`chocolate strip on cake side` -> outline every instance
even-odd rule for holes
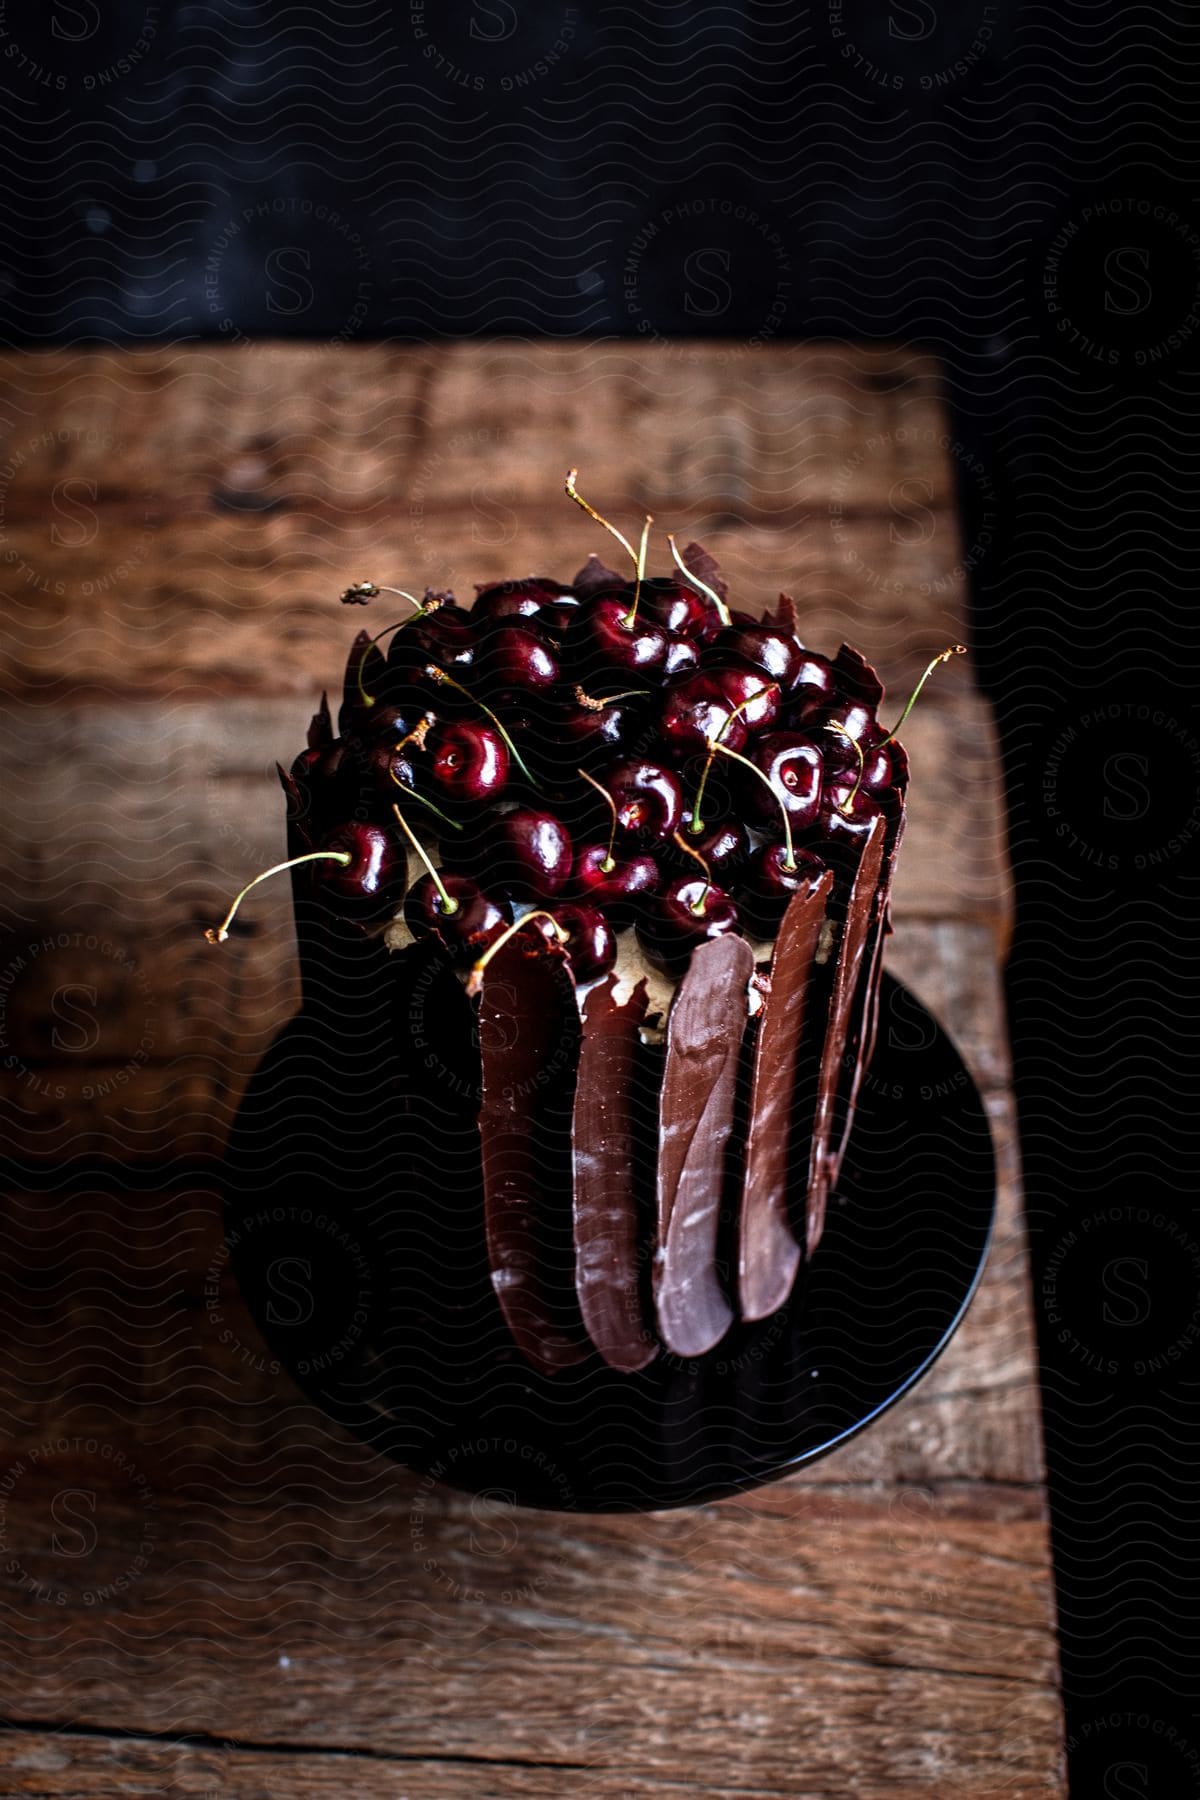
[[[847,1044],[847,1055],[851,1062],[848,1078],[844,1079],[835,1106],[834,1146],[829,1157],[829,1183],[831,1191],[838,1181],[852,1131],[861,1085],[873,1057],[877,1032],[885,942],[891,931],[890,900],[892,881],[906,818],[902,793],[900,807],[894,819],[889,819],[875,915],[872,921],[866,955],[868,974],[859,987]]]
[[[798,1074],[802,1050],[811,1037],[814,985],[819,979],[814,960],[833,882],[832,872],[827,871],[791,899],[779,930],[771,966],[770,988],[759,1023],[755,1047],[739,1230],[738,1288],[741,1317],[750,1322],[770,1316],[788,1299],[802,1255],[790,1218],[789,1197],[794,1156],[802,1147],[795,1142]]]
[[[831,1184],[831,1143],[837,1100],[855,998],[865,974],[864,963],[877,902],[886,833],[886,819],[880,814],[870,828],[854,875],[839,940],[818,1077],[818,1088],[809,1167],[806,1254],[811,1257],[821,1239]]]
[[[638,1142],[635,1105],[640,1083],[646,1080],[644,1048],[640,1035],[648,1004],[646,981],[640,981],[624,1004],[616,1000],[617,980],[611,975],[588,994],[583,1011],[583,1030],[573,1127],[573,1213],[577,1295],[584,1322],[593,1344],[611,1368],[632,1372],[647,1365],[659,1349],[643,1315],[635,1167],[644,1145]]]
[[[527,933],[500,948],[486,967],[478,1005],[483,1098],[478,1119],[482,1153],[485,1230],[493,1290],[516,1345],[532,1365],[546,1374],[582,1360],[589,1351],[575,1312],[573,1271],[565,1265],[569,1257],[569,1134],[579,1054],[580,1022],[574,987],[562,953]]]
[[[666,1060],[659,1108],[660,1136],[657,1187],[658,1240],[654,1266],[654,1290],[660,1335],[669,1350],[686,1357],[702,1356],[722,1338],[735,1317],[716,1268],[716,1244],[726,1180],[726,1153],[733,1128],[738,1070],[749,1017],[748,987],[754,968],[753,952],[743,938],[727,936],[698,945],[673,1002],[668,1020]]]

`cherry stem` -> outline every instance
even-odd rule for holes
[[[723,626],[729,627],[732,623],[732,618],[728,608],[718,594],[691,570],[683,560],[676,547],[673,534],[667,534],[667,540],[673,560],[688,582],[708,599],[714,607]]]
[[[412,602],[416,610],[406,618],[390,625],[369,639],[364,646],[357,674],[357,687],[362,705],[369,707],[376,703],[375,697],[367,693],[364,685],[363,678],[367,652],[389,634],[428,615],[434,608],[417,601],[415,597],[400,590],[388,589],[386,591],[400,594],[406,599]]]
[[[319,860],[332,860],[346,867],[352,862],[352,853],[344,851],[313,851],[279,863],[261,872],[245,885],[230,906],[220,926],[207,928],[204,934],[208,942],[216,944],[224,943],[229,935],[229,929],[242,902],[251,889],[271,876],[294,868],[302,864]]]
[[[483,976],[492,958],[523,928],[539,918],[549,920],[559,943],[566,943],[569,935],[552,913],[544,909],[536,909],[528,912],[508,926],[489,945],[472,967],[466,985],[467,995],[473,997],[480,992]]]
[[[613,850],[617,828],[617,809],[614,797],[602,784],[581,768],[576,772],[600,794],[609,809],[612,820],[606,854],[600,866],[601,873],[610,874],[615,866],[613,855]]]
[[[796,867],[795,854],[788,808],[770,778],[749,759],[713,738],[709,742],[710,750],[718,752],[740,763],[752,773],[765,785],[780,809],[786,845],[786,855],[781,867],[788,872],[794,872]]]
[[[453,916],[459,909],[459,902],[449,894],[438,872],[428,854],[403,816],[398,805],[393,805],[393,811],[398,822],[431,878],[438,892],[440,899],[439,911],[445,916]]]
[[[644,578],[647,546],[649,531],[653,521],[652,515],[647,514],[644,523],[639,543],[639,548],[636,560],[636,574],[633,600],[630,609],[621,622],[626,629],[632,631],[636,622],[641,589]]]
[[[612,695],[596,698],[588,695],[582,687],[577,685],[572,690],[577,703],[587,710],[597,712],[616,702],[633,698],[647,697],[648,690],[629,690]]]
[[[929,663],[909,698],[907,704],[893,728],[881,742],[880,747],[892,742],[907,719],[926,682],[934,670],[954,656],[967,653],[967,646],[958,644],[944,650]]]
[[[702,772],[692,810],[692,817],[689,829],[694,836],[701,835],[704,828],[701,811],[706,786],[714,759],[714,750],[710,747],[709,754]],[[732,709],[716,734],[714,742],[720,744],[728,727],[739,714],[761,697],[763,689],[749,695]]]
[[[397,787],[407,796],[425,807],[447,826],[454,831],[461,831],[463,827],[460,822],[453,820],[446,814],[431,800],[408,784],[400,780],[393,769],[389,767],[389,775]]]
[[[843,721],[830,721],[825,724],[824,729],[842,736],[854,748],[858,761],[858,776],[854,787],[847,799],[839,805],[838,810],[845,816],[849,817],[863,781],[865,772],[865,759],[861,744],[851,734]]]
[[[425,667],[424,674],[439,684],[448,686],[472,701],[489,720],[504,742],[512,758],[530,785],[540,792],[540,785],[533,776],[504,725],[493,711],[466,687],[437,666],[430,664]]]
[[[678,847],[700,864],[705,878],[705,886],[697,901],[689,906],[689,910],[696,916],[703,916],[706,909],[707,897],[712,884],[710,868],[705,858],[693,847],[688,844],[679,832],[675,832],[672,839]]]
[[[578,469],[574,467],[568,471],[565,481],[565,491],[568,497],[583,509],[591,518],[605,529],[621,544],[637,568],[639,560],[638,555],[624,534],[598,513],[578,492],[575,486]]]

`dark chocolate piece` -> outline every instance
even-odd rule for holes
[[[720,1340],[734,1318],[716,1269],[716,1244],[725,1181],[727,1145],[733,1128],[738,1068],[748,1017],[748,985],[754,970],[754,955],[745,940],[731,936],[699,944],[674,999],[668,1022],[667,1051],[660,1106],[660,1137],[657,1188],[658,1242],[654,1268],[654,1288],[660,1334],[668,1348],[682,1356],[700,1356]]]
[[[574,576],[572,586],[577,596],[586,598],[592,594],[620,588],[625,585],[625,577],[605,565],[596,553],[592,552],[588,557],[587,562]]]
[[[857,866],[836,951],[836,961],[818,1077],[818,1088],[810,1158],[806,1239],[807,1255],[812,1256],[820,1239],[831,1185],[831,1144],[840,1079],[854,1002],[864,971],[864,961],[877,900],[887,823],[882,813],[873,822]]]
[[[884,697],[884,687],[875,670],[857,650],[843,642],[834,658],[833,667],[841,687],[854,698],[873,708],[878,707]]]
[[[478,1120],[482,1151],[485,1227],[492,1286],[514,1341],[529,1362],[546,1374],[580,1360],[588,1353],[581,1325],[565,1296],[574,1294],[568,1205],[570,1128],[579,1052],[580,1024],[573,983],[562,953],[527,932],[497,952],[485,970],[478,1009],[483,1098]]]
[[[657,1345],[642,1314],[635,1168],[640,1146],[635,1127],[638,1084],[645,1079],[643,1047],[638,1033],[647,1011],[646,982],[639,982],[626,1004],[615,1001],[616,979],[612,976],[591,991],[585,1003],[573,1132],[573,1203],[576,1289],[583,1320],[593,1343],[609,1366],[629,1372],[644,1367],[657,1354]]]
[[[688,543],[682,554],[682,561],[688,570],[718,595],[722,601],[727,601],[728,587],[716,558],[700,543],[693,541]]]
[[[791,898],[778,933],[771,970],[770,989],[759,1024],[754,1060],[739,1237],[739,1299],[742,1318],[750,1322],[770,1316],[787,1300],[802,1255],[788,1216],[799,1063],[814,981],[814,958],[834,879],[829,870]]]
[[[310,749],[325,749],[335,740],[327,692],[323,691],[320,706],[311,719],[307,734],[307,744]]]

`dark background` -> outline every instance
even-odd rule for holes
[[[964,483],[965,535],[993,485],[1003,529],[974,573],[974,651],[1003,732],[1019,905],[1009,989],[1038,1303],[1074,1791],[1100,1793],[1119,1733],[1128,1794],[1180,1794],[1177,1760],[1138,1716],[1193,1732],[1197,1363],[1197,1036],[1200,737],[1196,587],[1200,247],[1192,98],[1198,19],[1187,7],[1019,6],[1012,0],[587,5],[543,0],[295,5],[3,0],[0,17],[6,180],[0,198],[0,328],[9,343],[170,342],[293,334],[344,341],[491,334],[609,337],[653,333],[881,338],[931,346],[945,358],[957,432],[989,477]]]

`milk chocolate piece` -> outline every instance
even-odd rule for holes
[[[579,1015],[572,982],[562,953],[525,933],[494,955],[484,974],[479,1011],[482,1099],[478,1122],[482,1151],[485,1229],[492,1286],[517,1348],[537,1368],[546,1374],[580,1360],[588,1353],[580,1322],[565,1297],[573,1294],[568,1207],[569,1133],[579,1051]]]
[[[795,1153],[807,1150],[807,1143],[796,1144],[798,1068],[820,973],[813,961],[833,881],[832,872],[827,871],[791,898],[779,930],[771,968],[770,989],[760,1021],[754,1059],[739,1234],[739,1299],[742,1318],[750,1322],[769,1316],[787,1301],[802,1254],[789,1219],[789,1191],[794,1183],[791,1167]]]
[[[573,1129],[573,1210],[577,1297],[588,1334],[605,1361],[617,1370],[633,1371],[645,1366],[657,1354],[657,1345],[642,1314],[635,1171],[638,1155],[645,1148],[636,1131],[636,1099],[646,1077],[639,1029],[647,1013],[647,983],[642,979],[624,1005],[616,1001],[617,980],[612,976],[591,991],[585,1003]]]
[[[815,1252],[823,1227],[829,1192],[832,1186],[831,1147],[838,1092],[854,1002],[864,972],[864,962],[877,901],[887,824],[883,815],[877,816],[866,839],[853,881],[836,953],[836,962],[818,1078],[818,1090],[810,1158],[806,1247],[809,1257]]]
[[[654,1270],[654,1288],[660,1334],[667,1347],[681,1356],[698,1356],[715,1346],[734,1318],[718,1276],[715,1253],[725,1179],[726,1151],[733,1127],[739,1059],[748,1018],[748,985],[754,970],[754,956],[746,941],[732,936],[703,942],[693,953],[690,966],[675,996],[668,1022],[667,1051],[660,1105],[660,1136],[657,1187],[658,1242]]]

